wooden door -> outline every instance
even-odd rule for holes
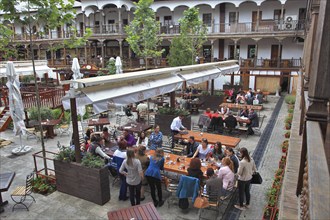
[[[252,31],[255,31],[256,30],[257,18],[257,11],[252,11]]]
[[[243,90],[248,90],[249,88],[250,71],[245,71],[247,72],[243,72],[243,78],[242,76],[243,86]]]
[[[271,67],[277,67],[277,63],[279,56],[278,51],[279,53],[279,45],[271,45],[271,64],[270,62]]]

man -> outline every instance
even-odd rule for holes
[[[209,201],[212,202],[217,202],[220,197],[221,193],[221,188],[222,190],[223,184],[222,179],[215,175],[213,168],[208,168],[206,173],[207,173],[208,180],[206,182],[206,190],[207,194],[209,197]]]
[[[92,142],[89,148],[88,147],[88,152],[95,156],[99,156],[103,158],[104,159],[110,159],[110,157],[102,151],[103,139],[101,136],[93,134],[91,138],[91,142]]]
[[[174,148],[174,136],[180,132],[182,130],[186,130],[186,129],[182,124],[182,120],[184,117],[185,116],[181,115],[177,117],[173,119],[173,120],[170,127],[172,135],[172,148]]]
[[[141,102],[137,105],[136,109],[138,112],[138,121],[142,120],[141,119],[141,116],[146,115],[148,108],[147,104],[143,103],[145,102]]]
[[[236,128],[237,124],[237,120],[233,115],[232,111],[229,111],[228,116],[224,121],[225,121],[226,126],[229,130],[230,134],[232,131],[232,130]]]
[[[123,133],[123,139],[127,142],[127,146],[130,147],[134,146],[136,143],[136,141],[133,135],[131,134],[126,130],[124,130]]]
[[[248,123],[248,133],[249,135],[253,135],[254,133],[253,129],[251,128],[256,127],[260,126],[259,125],[259,119],[257,114],[254,110],[254,109],[251,108],[249,113],[248,118],[250,121],[250,123]]]
[[[190,136],[188,140],[187,149],[187,157],[192,157],[197,149],[199,145],[199,143],[195,142],[195,140],[194,136]]]

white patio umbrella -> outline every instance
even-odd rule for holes
[[[81,79],[82,75],[80,72],[80,66],[77,58],[73,58],[72,66],[71,69],[73,72],[73,78],[74,80]],[[85,104],[80,102],[78,98],[77,100],[78,100],[76,104],[77,104],[77,111],[79,115],[81,115],[82,118],[86,111],[85,107]],[[76,89],[82,88],[82,87],[81,83],[75,83],[74,86],[75,90]],[[77,95],[79,94],[75,94],[75,96]]]
[[[14,154],[22,154],[26,153],[32,149],[32,147],[30,146],[23,146],[22,143],[22,137],[21,139],[22,134],[25,135],[25,131],[26,129],[24,121],[24,108],[21,96],[20,89],[20,84],[18,76],[16,73],[13,62],[9,61],[6,66],[6,74],[8,81],[6,84],[9,90],[9,106],[10,114],[12,118],[14,126],[14,131],[15,135],[19,135],[20,137],[20,146],[12,150],[13,155]]]
[[[115,64],[116,68],[116,74],[121,74],[123,72],[122,69],[122,65],[121,58],[118,56],[117,55]]]

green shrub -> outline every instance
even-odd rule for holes
[[[111,60],[108,61],[110,62],[108,62],[106,67],[108,70],[110,75],[117,73],[116,72],[115,59]]]
[[[62,109],[58,108],[57,109],[53,109],[52,112],[52,118],[57,119],[59,119],[62,113]]]
[[[293,110],[295,109],[291,108],[289,110],[288,108],[288,113],[291,114],[295,111]]]
[[[292,95],[287,95],[285,98],[285,102],[288,104],[295,104],[295,101],[296,97]]]
[[[101,168],[105,166],[104,160],[101,158],[97,156],[92,155],[91,153],[87,153],[82,160],[82,165],[87,167],[90,168]]]
[[[59,142],[58,141],[57,147],[58,145],[59,151],[58,155],[56,155],[54,159],[57,160],[65,162],[68,162],[75,161],[75,151],[74,151],[69,147],[61,146]]]
[[[48,108],[44,107],[42,107],[41,106],[40,111],[41,120],[53,119],[53,117],[52,110]],[[38,109],[35,107],[31,107],[33,108],[28,109],[29,117],[30,120],[38,120]]]

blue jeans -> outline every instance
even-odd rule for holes
[[[120,177],[120,187],[119,196],[119,200],[126,200],[127,198],[127,188],[126,177],[124,175],[120,174],[119,173]]]

